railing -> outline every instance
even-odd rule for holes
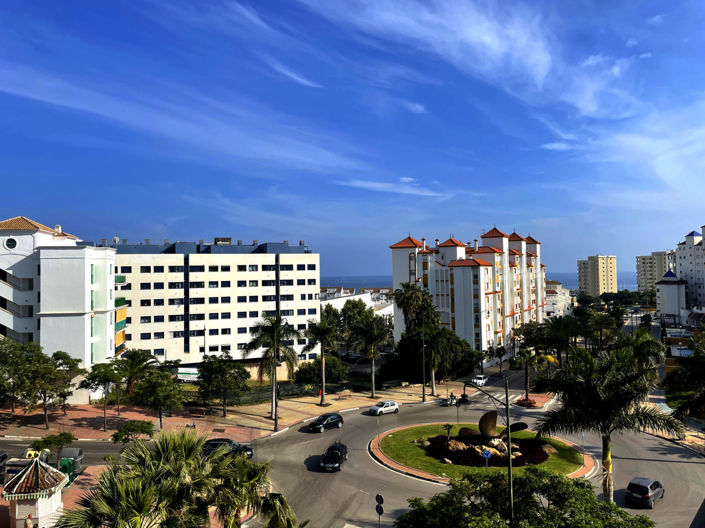
[[[115,323],[115,330],[116,332],[126,327],[126,320],[122,320]]]
[[[23,291],[33,290],[33,279],[25,279],[16,277],[13,275],[2,269],[0,269],[0,281],[5,282],[14,288]]]
[[[126,304],[126,299],[123,297],[119,297],[115,299],[115,303],[114,304],[116,308],[121,306],[125,306]]]
[[[115,283],[125,283],[126,281],[126,276],[124,275],[116,275],[115,278]]]
[[[115,354],[116,356],[123,352],[126,348],[126,344],[125,343],[121,343],[121,344],[116,346],[115,349]]]

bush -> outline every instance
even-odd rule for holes
[[[314,361],[308,362],[301,365],[296,371],[294,377],[294,381],[298,384],[321,384],[321,359],[319,355]],[[348,374],[348,369],[337,357],[326,354],[325,358],[326,368],[326,383],[336,383],[346,379]]]

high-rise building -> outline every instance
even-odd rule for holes
[[[245,359],[244,349],[251,339],[252,326],[267,315],[274,315],[278,309],[287,323],[305,331],[310,320],[320,321],[320,283],[319,254],[311,252],[303,241],[293,246],[288,243],[232,243],[231,238],[216,238],[213,243],[180,242],[153,244],[148,240],[141,244],[116,244],[117,296],[125,298],[129,310],[125,340],[127,348],[148,350],[160,360],[179,360],[184,364],[199,364],[205,354],[229,353],[235,359]],[[292,344],[301,359],[314,359],[318,353],[317,348],[308,354],[302,351],[308,340],[303,338]],[[246,357],[253,359],[261,358],[261,351],[256,351]]]
[[[667,251],[661,251],[653,252],[649,255],[641,256],[636,256],[637,283],[638,291],[643,292],[656,289],[656,284],[664,275],[667,271],[675,269],[675,253],[672,249]]]
[[[675,273],[678,279],[686,281],[685,290],[687,307],[690,308],[694,306],[705,306],[705,252],[703,248],[703,232],[705,232],[705,226],[702,226],[701,232],[693,231],[686,235],[684,240],[678,243],[675,250]]]
[[[543,322],[545,303],[545,267],[541,262],[541,244],[530,236],[525,238],[515,233],[508,235],[494,228],[480,237],[483,245],[478,245],[478,241],[463,243],[451,237],[442,243],[437,239],[434,247],[427,245],[425,237],[418,241],[410,236],[392,245],[393,277],[394,290],[407,282],[419,285],[430,293],[441,317],[441,325],[453,330],[476,349],[485,350],[493,346],[504,346],[511,351],[513,347],[513,329],[529,321]],[[394,336],[397,341],[406,327],[400,309],[395,304],[394,315]]]
[[[81,246],[78,237],[64,232],[59,224],[52,228],[21,216],[0,221],[0,335],[20,343],[34,342],[39,344],[48,355],[61,350],[82,361],[83,369],[114,356],[116,343],[114,290],[115,270],[115,250],[104,247],[100,248]]]
[[[594,255],[596,256],[590,256],[585,260],[578,260],[578,283],[579,289],[582,293],[586,293],[594,297],[599,297],[602,293],[609,292],[617,292],[617,275],[616,256]]]

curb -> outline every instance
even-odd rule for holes
[[[688,450],[701,457],[705,458],[705,454],[697,450],[686,444],[681,443],[679,440],[661,435],[661,434],[643,431],[643,433],[669,442],[677,445]]]

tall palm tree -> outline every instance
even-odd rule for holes
[[[537,379],[536,387],[539,391],[556,393],[562,404],[562,408],[548,411],[539,420],[538,432],[542,435],[551,435],[557,433],[575,434],[581,431],[593,431],[602,437],[602,450],[603,492],[606,501],[613,502],[614,480],[612,469],[611,440],[612,433],[637,432],[652,430],[682,437],[684,427],[677,419],[662,412],[656,408],[645,405],[650,390],[655,384],[651,371],[655,370],[655,365],[637,362],[632,351],[626,348],[612,351],[603,351],[594,358],[585,348],[574,351],[567,364],[550,374],[546,373]]]
[[[598,349],[602,349],[605,348],[604,335],[617,327],[616,326],[615,319],[609,314],[601,312],[596,312],[591,315],[589,324],[593,331],[597,332],[599,336]]]
[[[636,360],[643,363],[659,364],[663,362],[666,348],[661,342],[653,338],[648,328],[640,328],[630,334],[620,334],[615,344],[615,348],[630,348],[633,352]]]
[[[116,367],[122,378],[126,380],[126,389],[129,394],[133,393],[137,382],[144,378],[148,374],[150,370],[158,365],[158,361],[148,350],[128,349],[119,359],[115,361]]]
[[[262,505],[263,491],[269,487],[269,466],[265,464],[254,464],[244,457],[235,457],[232,466],[232,471],[225,475],[224,485],[218,488],[215,495],[214,504],[217,516],[225,528],[236,528],[240,526],[240,520],[242,513],[248,510],[257,511]]]
[[[366,353],[367,357],[371,362],[371,382],[372,386],[371,397],[376,398],[375,383],[375,361],[379,356],[379,348],[392,342],[392,336],[389,322],[383,317],[375,315],[371,308],[352,329],[353,334],[357,350]]]
[[[407,282],[401,284],[393,293],[394,302],[402,312],[404,318],[405,328],[407,332],[411,332],[416,328],[418,320],[418,314],[423,303],[424,296],[424,292],[418,285]]]
[[[286,365],[289,379],[293,378],[294,369],[298,362],[298,356],[292,346],[295,339],[301,339],[301,333],[291,325],[285,323],[280,314],[266,316],[251,328],[252,337],[245,350],[245,356],[262,349],[262,353],[257,373],[259,381],[263,381],[265,376],[271,380],[272,386],[271,418],[275,418],[275,402],[277,387],[274,381],[276,368],[282,362]]]
[[[261,511],[264,516],[268,517],[268,521],[265,525],[265,528],[304,528],[309,524],[309,520],[298,523],[293,511],[283,495],[276,493],[270,493],[262,500]]]
[[[321,396],[319,405],[325,405],[326,384],[325,371],[325,356],[327,352],[333,352],[337,347],[338,340],[340,336],[340,327],[329,319],[322,319],[319,323],[313,320],[309,321],[308,327],[305,332],[305,334],[309,341],[303,349],[304,353],[314,349],[318,343],[321,347]]]

